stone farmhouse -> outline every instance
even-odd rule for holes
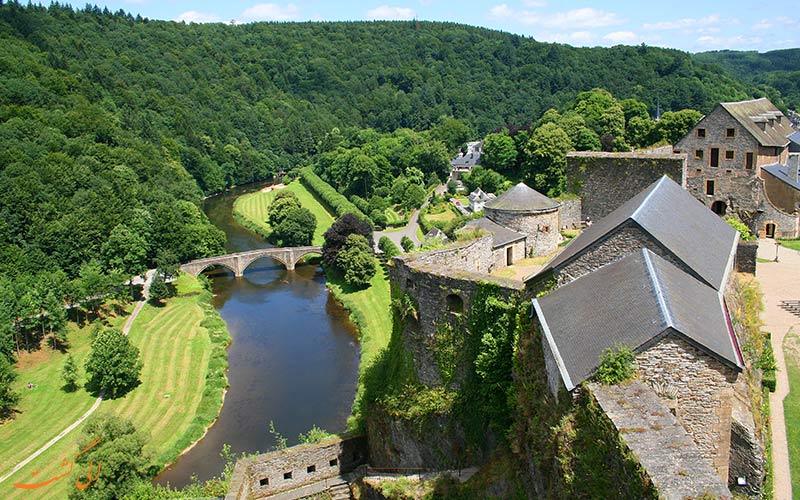
[[[800,191],[798,187],[798,158],[793,149],[800,149],[799,139],[788,118],[766,98],[746,101],[720,103],[691,130],[674,145],[674,152],[687,154],[687,190],[720,216],[732,212],[748,225],[754,233],[769,237],[798,237],[800,233],[798,210]]]
[[[534,326],[541,334],[550,391],[555,395],[570,391],[593,375],[605,350],[622,344],[634,351],[643,392],[654,392],[691,438],[693,449],[724,483],[735,484],[739,477],[760,488],[761,470],[743,467],[731,457],[747,455],[749,464],[761,462],[759,446],[740,448],[742,443],[756,443],[751,418],[742,417],[746,390],[739,375],[744,366],[739,342],[729,316],[725,298],[738,244],[738,233],[665,175],[650,187],[586,229],[527,283],[528,287],[541,290],[542,283],[554,289],[542,297],[532,299]]]
[[[561,204],[537,192],[523,183],[518,184],[498,197],[485,202],[483,209],[485,216],[467,223],[466,229],[482,229],[493,236],[493,253],[494,269],[512,265],[520,259],[535,255],[547,255],[555,251],[560,240],[559,227],[559,211]]]

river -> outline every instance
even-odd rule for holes
[[[203,439],[158,477],[155,482],[181,488],[195,476],[201,481],[220,475],[224,464],[220,454],[223,444],[229,444],[235,454],[268,451],[276,444],[268,429],[272,420],[277,431],[286,438],[290,446],[297,443],[297,437],[315,425],[331,432],[343,431],[353,402],[357,382],[359,355],[355,327],[347,318],[347,314],[328,292],[321,269],[314,265],[298,266],[295,271],[287,271],[276,261],[265,258],[253,263],[242,278],[235,278],[231,272],[218,267],[208,273],[213,283],[213,304],[226,323],[234,341],[228,352],[229,367],[228,374],[229,387],[220,416]],[[232,204],[237,196],[256,190],[258,186],[244,186],[205,200],[204,209],[212,222],[227,234],[227,251],[236,252],[268,247],[264,240],[237,224],[232,217]]]

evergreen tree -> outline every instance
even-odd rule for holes
[[[19,399],[19,395],[12,390],[12,385],[16,378],[16,374],[13,366],[9,360],[4,356],[0,356],[0,422],[8,417]]]
[[[64,363],[62,370],[62,378],[64,381],[64,387],[68,392],[72,392],[77,388],[78,374],[78,368],[72,355],[73,354],[69,354]]]

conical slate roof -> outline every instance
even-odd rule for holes
[[[520,183],[491,201],[486,203],[485,208],[502,211],[516,211],[523,212],[553,210],[558,208],[560,204],[520,182]]]

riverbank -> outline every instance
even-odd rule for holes
[[[238,197],[233,203],[233,214],[236,222],[266,239],[270,237],[272,230],[267,221],[268,208],[279,190],[260,190]],[[323,234],[333,223],[334,219],[324,206],[299,180],[295,180],[284,188],[295,193],[302,206],[310,210],[317,220],[317,224],[312,243],[314,245],[322,245],[324,241]]]
[[[148,450],[152,453],[154,465],[161,467],[172,461],[202,436],[203,432],[216,418],[222,406],[222,395],[227,383],[225,376],[227,361],[225,349],[231,339],[224,324],[210,303],[211,297],[196,278],[182,274],[177,283],[178,295],[160,308],[147,303],[131,328],[129,339],[139,348],[143,366],[140,385],[122,398],[102,402],[96,414],[113,413],[131,419],[138,428],[150,435]],[[24,455],[47,441],[52,433],[62,430],[64,420],[71,420],[91,405],[92,397],[81,388],[73,393],[63,392],[60,372],[66,355],[55,352],[41,352],[41,361],[22,360],[25,365],[20,367],[19,390],[24,396],[17,418],[0,426],[0,463],[13,464],[16,456]],[[31,482],[33,472],[39,480],[60,475],[62,458],[73,456],[77,451],[76,442],[82,431],[83,424],[0,485],[0,499],[58,499],[67,497],[70,486],[66,478],[35,490],[26,490],[12,487],[15,482]],[[82,367],[90,348],[92,324],[70,334],[71,346],[69,352],[75,357],[81,376],[80,385],[86,379]],[[126,316],[111,318],[111,324],[120,328]],[[34,389],[23,388],[29,381],[33,381]]]

